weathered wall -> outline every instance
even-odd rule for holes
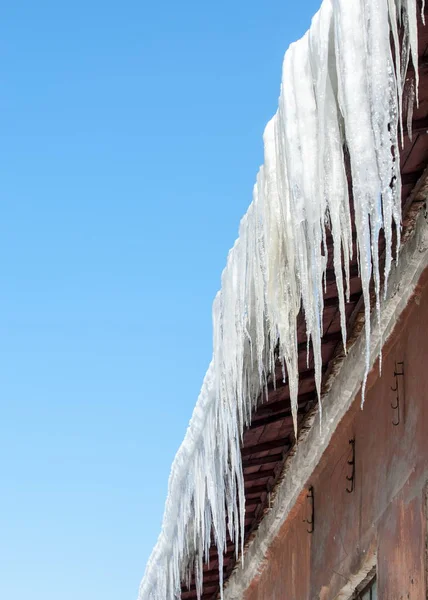
[[[359,395],[335,432],[328,447],[308,483],[314,487],[315,505],[315,528],[312,534],[307,533],[307,524],[302,521],[308,514],[308,502],[304,491],[270,547],[262,573],[245,592],[244,600],[329,600],[349,597],[349,591],[361,575],[377,561],[379,598],[383,600],[426,600],[425,545],[426,539],[425,489],[428,479],[428,270],[424,271],[414,295],[397,323],[393,334],[384,348],[381,377],[377,364],[370,375],[364,410],[360,409]],[[395,393],[390,389],[395,383],[394,375],[395,361],[404,361],[405,377],[399,377],[401,400],[401,421],[396,427],[391,424],[396,415],[390,404],[395,402]],[[352,468],[346,463],[351,456],[349,441],[355,437],[356,454],[355,491],[349,495],[346,491],[347,480]]]

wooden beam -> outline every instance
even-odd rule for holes
[[[284,456],[284,452],[268,456],[255,458],[244,460],[242,464],[244,469],[250,467],[269,464],[282,461]]]
[[[337,332],[329,333],[324,335],[321,339],[322,344],[329,343],[336,343],[342,341],[342,337],[341,330]],[[304,352],[306,353],[307,347],[307,341],[305,341],[298,344],[298,351],[299,353]]]
[[[288,436],[274,440],[250,446],[244,446],[241,450],[241,456],[247,456],[258,453],[272,450],[280,448],[284,449],[290,446],[290,441]]]
[[[212,545],[209,552],[210,559],[213,558],[218,557],[218,553],[217,548],[213,545]],[[234,551],[235,545],[231,542],[227,544],[225,556],[227,556],[230,552]]]
[[[216,577],[218,581],[219,573],[219,568],[215,568],[203,572],[203,575],[204,581],[212,581]],[[223,568],[223,572],[226,572],[228,568],[229,567],[225,566]]]
[[[245,491],[246,495],[258,494],[258,495],[266,493],[270,492],[269,491],[267,485],[256,485],[258,486],[253,485],[252,487],[249,486],[245,488]]]
[[[244,474],[244,480],[246,484],[246,482],[257,481],[263,479],[270,478],[275,476],[275,471],[273,470],[267,470],[265,471],[259,471],[255,473]]]
[[[292,426],[291,407],[286,409],[264,417],[253,420],[250,427],[251,430],[261,427],[283,420],[289,419]],[[298,414],[305,414],[306,412],[305,407],[300,407],[302,408],[298,408]]]
[[[276,400],[271,402],[267,402],[259,406],[254,414],[254,419],[256,416],[263,415],[274,414],[275,412],[279,412],[286,409],[290,410],[290,400],[289,396],[288,396],[280,400]],[[316,392],[307,392],[309,393],[300,394],[298,397],[298,407],[303,408],[309,402],[313,402],[317,401],[317,397]]]
[[[284,384],[283,378],[282,369],[276,376],[276,383],[275,388],[272,381],[268,386],[268,392],[276,391],[284,387],[288,386],[287,380]],[[315,369],[313,368],[303,370],[299,374],[299,382],[306,381],[315,377]],[[322,366],[322,377],[327,369],[327,364]],[[279,371],[279,369],[276,370]]]
[[[329,308],[335,306],[339,307],[339,301],[337,296],[333,297],[332,297],[324,299],[324,308]],[[358,301],[360,296],[361,296],[361,293],[353,293],[355,294],[351,294],[349,299],[349,303],[345,302],[345,306],[349,304],[354,304]]]
[[[325,274],[325,279],[327,283],[331,283],[335,282],[336,279],[335,272],[334,268],[327,268]],[[358,264],[351,264],[349,273],[350,275],[350,279],[357,277],[359,273],[358,268]]]
[[[207,593],[209,589],[213,591],[217,588],[219,584],[219,579],[217,575],[217,581],[205,582],[205,577],[203,580],[203,591]],[[190,592],[196,592],[196,584],[192,583],[189,588],[186,587],[182,588],[182,598],[184,597],[183,595]]]

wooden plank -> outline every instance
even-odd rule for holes
[[[282,461],[284,454],[279,452],[278,454],[274,454],[269,456],[253,458],[251,459],[243,460],[243,468],[245,468],[257,466],[269,464]]]
[[[241,450],[241,456],[247,456],[258,453],[272,450],[280,448],[284,449],[290,446],[290,441],[288,436],[284,437],[270,441],[250,446],[244,446]]]
[[[260,471],[255,473],[244,474],[244,480],[245,482],[256,481],[263,479],[268,479],[275,476],[275,471],[272,469],[264,471]]]
[[[263,485],[258,485],[246,486],[245,491],[246,489],[246,495],[258,494],[258,495],[266,493],[268,493],[269,490],[267,484]]]

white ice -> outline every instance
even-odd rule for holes
[[[297,429],[297,395],[298,389],[297,316],[303,308],[307,335],[313,347],[316,387],[320,394],[323,299],[327,262],[327,236],[333,238],[333,262],[339,300],[343,340],[346,347],[345,303],[350,291],[349,264],[356,251],[364,294],[366,325],[366,365],[368,371],[370,340],[370,282],[374,280],[376,311],[380,311],[379,234],[383,229],[386,241],[385,282],[391,267],[393,223],[399,234],[401,221],[399,149],[403,103],[402,94],[408,63],[417,61],[417,25],[416,0],[324,0],[306,35],[287,50],[284,60],[278,110],[264,132],[264,163],[257,176],[251,204],[240,225],[239,238],[229,254],[221,285],[213,306],[213,357],[185,438],[172,466],[162,531],[148,563],[140,589],[140,600],[173,600],[181,597],[181,585],[195,573],[198,595],[202,593],[202,573],[212,542],[218,547],[221,562],[228,531],[238,550],[242,549],[245,511],[245,502],[240,447],[244,428],[249,424],[253,410],[267,388],[268,376],[273,373],[277,358],[284,364],[290,392],[293,418]],[[352,209],[347,176],[348,167],[352,183]],[[399,27],[405,31],[401,48],[399,44]],[[353,239],[351,218],[356,229]],[[415,98],[418,84],[416,68]]]

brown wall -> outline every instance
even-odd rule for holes
[[[302,493],[294,509],[270,549],[266,565],[260,576],[251,585],[244,596],[245,600],[331,600],[377,556],[378,597],[382,600],[426,600],[425,547],[426,538],[425,489],[428,478],[428,273],[424,272],[417,290],[384,348],[382,374],[379,378],[378,364],[370,375],[364,410],[359,409],[361,398],[357,397],[351,409],[340,424],[309,483],[314,488],[315,506],[315,528],[312,534],[307,533],[307,524],[302,521],[309,511],[306,491]],[[396,415],[391,406],[396,394],[390,389],[394,384],[394,361],[404,361],[405,377],[399,379],[401,398],[401,423],[394,428],[392,421]],[[355,437],[356,455],[356,476],[354,493],[346,493],[346,476],[352,471],[347,462],[351,456],[349,441]]]

